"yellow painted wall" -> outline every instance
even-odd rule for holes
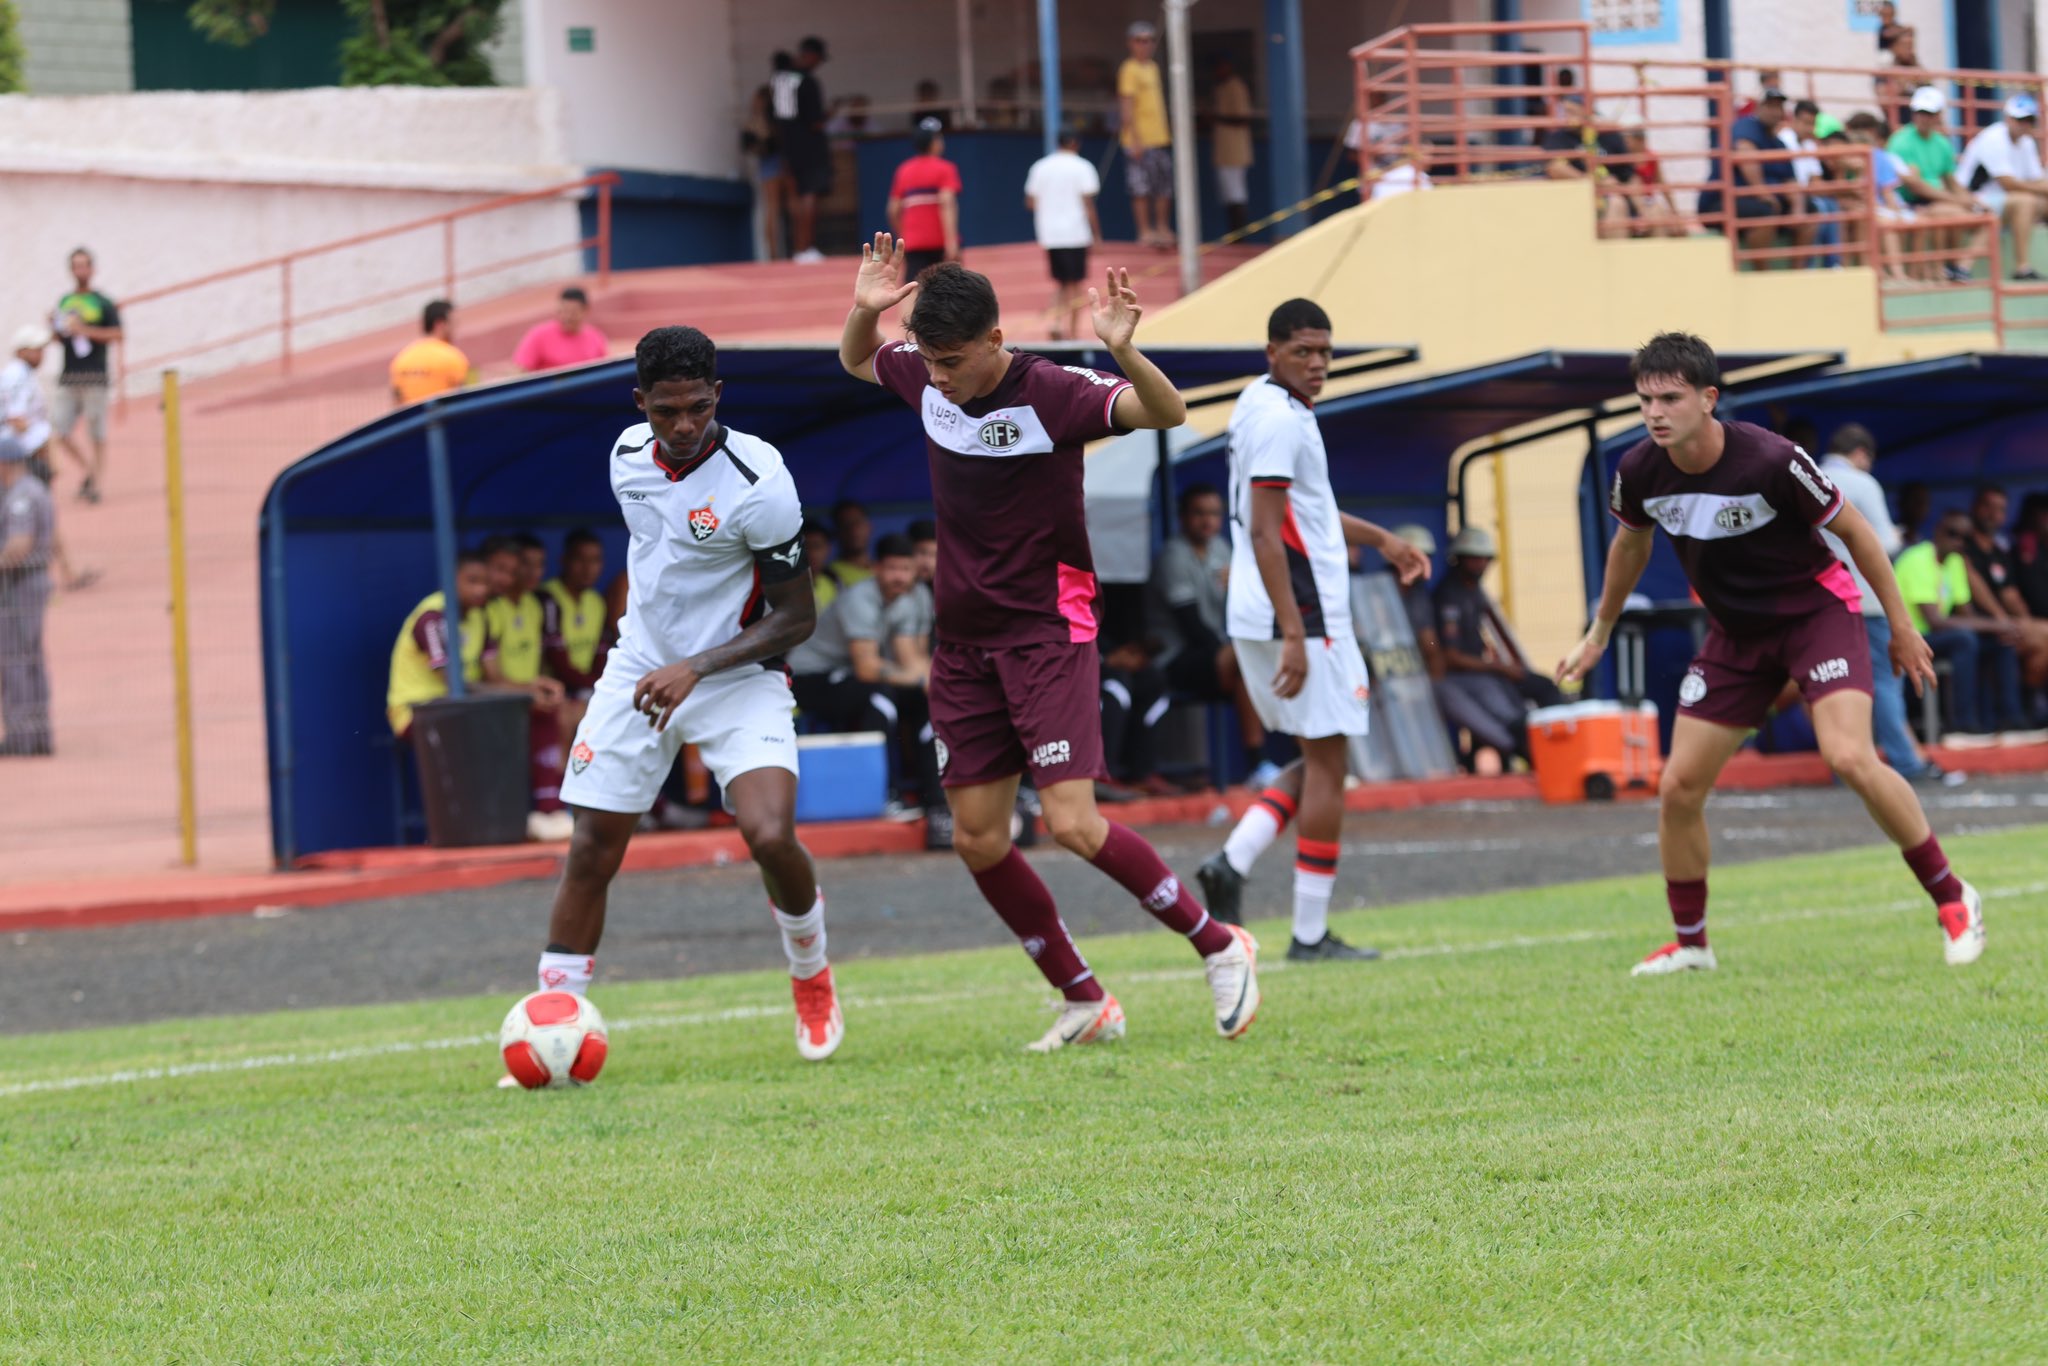
[[[1876,281],[1868,269],[1736,272],[1723,239],[1600,241],[1594,234],[1593,190],[1586,182],[1524,183],[1452,187],[1386,199],[1330,218],[1145,321],[1142,340],[1152,343],[1264,344],[1264,322],[1273,305],[1294,295],[1314,298],[1330,313],[1339,344],[1410,343],[1420,347],[1419,364],[1372,375],[1371,388],[1548,349],[1631,352],[1659,330],[1690,330],[1724,351],[1838,351],[1858,365],[1997,347],[1990,332],[1888,335],[1878,328]],[[1584,437],[1574,434],[1520,448],[1505,458],[1509,561],[1505,566],[1515,626],[1537,660],[1556,659],[1583,627],[1587,594],[1580,566],[1576,491],[1585,453]],[[1477,471],[1470,482],[1472,520],[1495,525],[1494,480]],[[1627,392],[1626,372],[1617,366],[1615,393]]]

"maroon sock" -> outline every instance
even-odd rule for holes
[[[973,875],[986,900],[1016,936],[1046,979],[1070,1001],[1102,1000],[1106,993],[1082,958],[1060,916],[1048,887],[1013,845],[1003,860]]]
[[[1681,881],[1667,880],[1667,900],[1674,925],[1677,943],[1684,946],[1703,947],[1707,944],[1706,924],[1707,880],[1703,879]]]
[[[1936,836],[1931,833],[1921,845],[1903,851],[1904,859],[1932,898],[1937,907],[1962,901],[1964,893],[1961,881],[1955,876]]]
[[[1105,842],[1091,863],[1139,899],[1144,908],[1168,927],[1187,937],[1204,957],[1230,947],[1233,936],[1221,923],[1214,921],[1172,873],[1149,843],[1126,827],[1111,820]]]

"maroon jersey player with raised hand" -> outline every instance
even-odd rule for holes
[[[1985,941],[1980,895],[1953,873],[1909,782],[1879,759],[1873,741],[1870,663],[1856,584],[1817,532],[1827,526],[1848,548],[1893,625],[1890,665],[1920,688],[1935,681],[1930,648],[1912,626],[1883,546],[1871,527],[1803,449],[1766,429],[1715,417],[1720,371],[1715,353],[1696,336],[1666,332],[1636,353],[1630,370],[1649,436],[1622,455],[1609,495],[1619,526],[1610,548],[1601,602],[1588,633],[1558,668],[1561,682],[1590,674],[1649,559],[1655,528],[1662,525],[1713,624],[1679,691],[1679,709],[1660,789],[1659,846],[1676,937],[1633,968],[1641,976],[1717,967],[1705,933],[1709,839],[1703,806],[1721,769],[1763,720],[1789,677],[1805,697],[1822,755],[1894,843],[1934,902],[1950,965],[1975,962]]]
[[[864,252],[839,352],[850,375],[886,387],[920,412],[937,513],[936,628],[929,692],[938,759],[954,823],[954,845],[985,897],[1066,1001],[1054,1026],[1029,1047],[1039,1052],[1122,1037],[1124,1013],[1081,958],[1043,881],[1011,843],[1010,824],[1022,772],[1030,768],[1053,837],[1132,893],[1152,915],[1190,940],[1204,959],[1219,1034],[1236,1039],[1250,1026],[1259,1004],[1253,937],[1210,918],[1144,839],[1098,812],[1093,783],[1105,775],[1098,697],[1096,591],[1083,497],[1083,444],[1131,428],[1167,429],[1185,420],[1185,404],[1170,382],[1132,343],[1141,309],[1125,272],[1109,271],[1103,290],[1090,290],[1093,326],[1124,374],[1067,366],[1005,348],[995,293],[986,278],[953,262],[932,266],[912,282],[897,284],[898,250],[888,234],[879,234]],[[880,314],[914,296],[905,342],[886,343],[879,329]]]

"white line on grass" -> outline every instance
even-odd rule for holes
[[[0,1099],[161,1080],[299,1066],[320,1065],[489,1045],[497,1036],[483,1033],[417,1041],[397,1041],[342,1049],[281,1053],[45,1079],[0,1085]],[[1446,943],[1389,948],[1382,955],[1388,960],[1467,955],[1540,948],[1643,936],[1642,928],[1574,930],[1553,935],[1520,935],[1467,943]],[[623,1018],[607,1022],[611,1031],[649,1030],[694,1027],[788,1015],[790,1007],[779,1004],[737,1006],[711,1011]],[[1721,920],[1722,925],[1752,926],[1780,924],[1927,908],[1925,897],[1909,897],[1865,906],[1812,909]],[[848,1009],[891,1010],[912,1006],[959,1003],[985,998],[986,990],[924,994],[908,997],[847,997],[843,1004]],[[1124,973],[1118,980],[1141,982],[1168,982],[1202,978],[1203,969],[1187,968]],[[1986,890],[1987,897],[2000,898],[2048,893],[2048,880]],[[1262,972],[1285,968],[1285,959],[1269,964]]]

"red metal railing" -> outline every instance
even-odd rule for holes
[[[458,283],[577,251],[594,250],[600,284],[609,278],[611,239],[611,192],[621,177],[608,172],[531,191],[499,197],[446,212],[334,240],[128,296],[122,300],[124,328],[132,336],[137,334],[136,309],[191,295],[198,290],[232,281],[277,274],[278,316],[249,329],[184,345],[155,355],[123,358],[120,369],[145,375],[174,362],[273,336],[278,338],[277,358],[284,373],[291,373],[295,329],[403,298],[420,298],[432,290],[452,300]],[[344,301],[304,311],[295,308],[294,271],[311,259],[439,227],[439,274],[389,289],[351,295]],[[458,264],[456,224],[534,202],[569,197],[580,199],[594,189],[598,205],[594,233],[560,245],[505,258]],[[120,371],[115,376],[116,393],[122,392]]]
[[[1984,326],[2005,338],[2009,298],[2048,294],[2048,285],[2005,280],[1996,215],[1966,214],[1908,224],[1879,213],[1872,184],[1874,150],[1860,145],[1728,152],[1738,102],[1766,78],[1793,99],[1810,98],[1838,109],[1879,109],[1888,124],[1897,121],[1914,88],[1932,83],[1949,97],[1948,128],[1968,134],[1996,119],[2008,94],[2025,91],[2048,104],[2048,74],[1915,68],[1911,73],[1865,68],[1611,59],[1594,56],[1589,24],[1563,22],[1413,25],[1353,48],[1362,179],[1369,183],[1398,161],[1414,162],[1440,183],[1467,183],[1552,175],[1596,180],[1602,236],[1705,230],[1725,235],[1738,269],[1805,268],[1836,264],[1872,268],[1881,326]],[[1738,184],[1738,169],[1809,159],[1823,163],[1823,177],[1812,186],[1772,185],[1768,192]],[[1952,308],[1894,320],[1885,303],[1932,290],[1948,290]],[[1544,133],[1584,123],[1593,144],[1559,151],[1541,148]],[[1766,193],[1785,195],[1778,213],[1737,216],[1737,194],[1752,201]],[[1969,270],[1966,281],[1946,278],[1949,264]],[[1492,50],[1501,37],[1513,37],[1516,51]],[[1653,184],[1633,173],[1657,166]],[[1485,49],[1456,45],[1484,39]]]

